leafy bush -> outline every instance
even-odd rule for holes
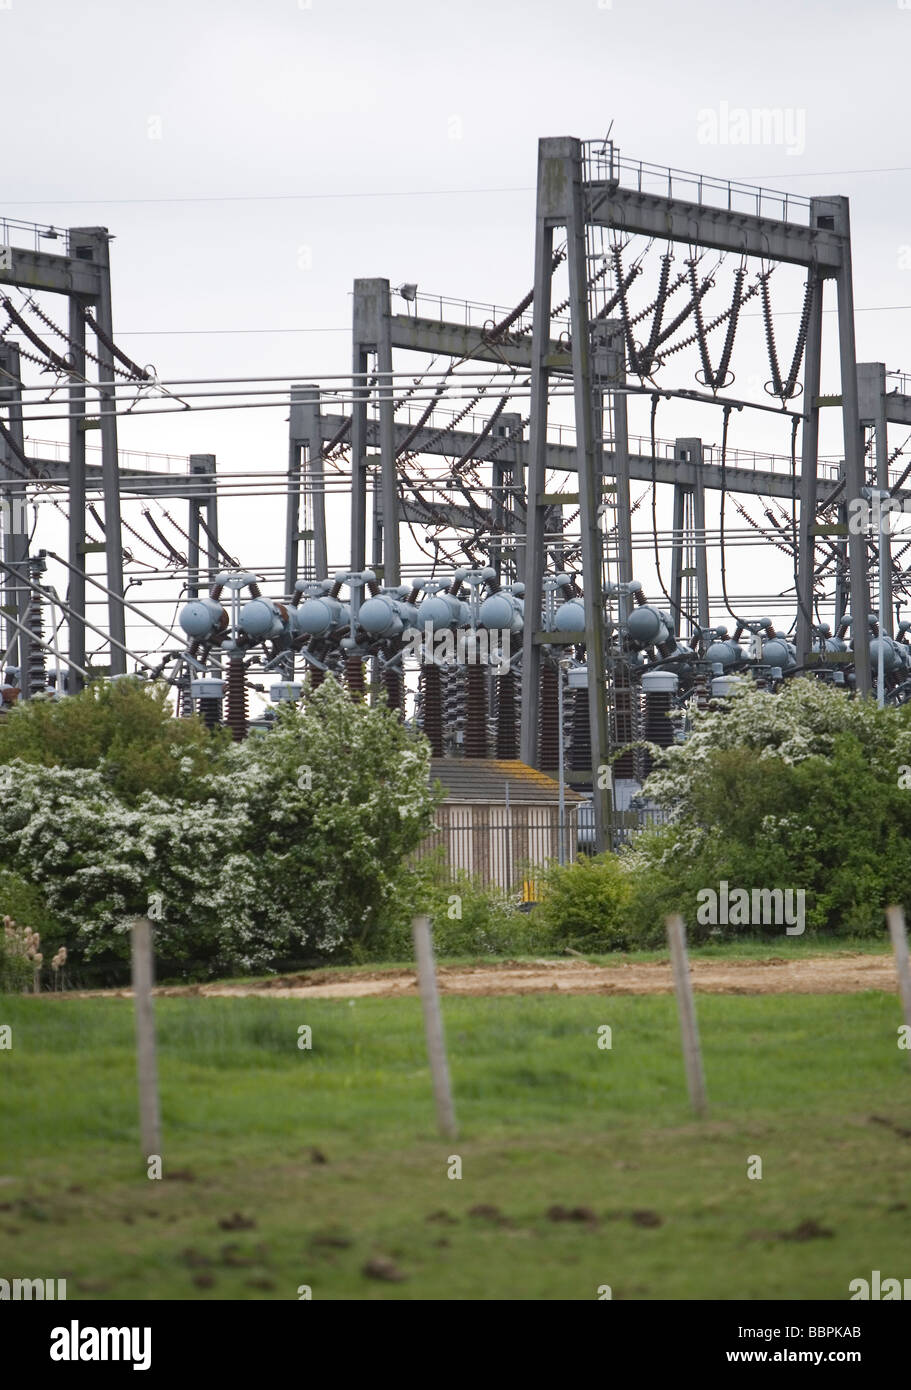
[[[657,754],[659,766],[646,783],[645,794],[674,812],[674,822],[641,835],[624,858],[633,891],[630,924],[634,937],[644,943],[663,940],[665,912],[681,911],[693,940],[757,932],[757,928],[697,922],[697,893],[726,881],[731,887],[804,890],[807,929],[832,934],[879,934],[885,905],[903,899],[911,870],[911,794],[902,784],[902,768],[911,764],[911,706],[879,710],[872,701],[856,699],[816,682],[801,679],[789,682],[777,696],[751,687],[731,698],[727,706],[694,714],[690,739]]]
[[[49,912],[74,924],[68,944],[84,957],[127,957],[130,920],[148,913],[155,918],[159,953],[172,962],[208,962],[212,971],[262,968],[278,955],[333,952],[365,936],[396,893],[403,862],[429,828],[433,797],[429,787],[429,746],[386,709],[355,704],[333,680],[311,694],[305,710],[283,708],[271,733],[238,744],[211,738],[199,721],[165,720],[160,691],[134,682],[117,682],[108,694],[73,697],[73,745],[66,749],[59,724],[41,714],[19,720],[25,756],[8,763],[5,794],[0,799],[0,866],[36,887]],[[52,738],[46,758],[38,757],[42,730]],[[155,754],[150,762],[142,746],[147,734]]]
[[[364,943],[352,953],[352,960],[412,960],[414,952],[411,929],[412,916],[421,913],[431,916],[435,949],[439,956],[460,956],[522,954],[546,949],[550,943],[549,933],[542,926],[537,911],[524,913],[513,898],[481,883],[463,871],[449,877],[441,850],[414,863],[403,876],[395,898]]]
[[[19,875],[5,870],[0,870],[0,919],[8,916],[20,925],[43,936],[64,940],[65,925],[59,918],[49,911],[43,895],[36,885],[27,881]]]
[[[37,933],[19,925],[6,915],[0,924],[0,994],[22,992],[31,984],[35,971],[41,967],[43,957],[39,950],[40,941]]]
[[[552,866],[543,874],[541,902],[534,914],[554,945],[568,946],[579,951],[595,952],[627,948],[631,943],[629,908],[631,897],[630,879],[618,857],[611,853],[592,857],[581,856],[574,863]]]
[[[215,769],[232,740],[226,729],[211,731],[198,719],[174,719],[169,702],[170,686],[128,678],[110,682],[94,682],[79,693],[62,700],[33,699],[14,706],[0,725],[0,766],[15,760],[47,768],[100,770],[109,786],[126,805],[135,805],[145,793],[188,800],[204,799],[205,791],[196,781]]]

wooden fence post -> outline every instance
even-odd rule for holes
[[[696,1114],[706,1116],[708,1108],[703,1067],[691,978],[689,972],[684,923],[680,914],[674,914],[665,918],[678,1006],[685,1065],[690,1099]]]
[[[416,958],[419,988],[423,1009],[428,1054],[439,1129],[446,1138],[454,1139],[458,1135],[446,1053],[429,918],[425,915],[413,917],[412,928]]]
[[[135,1009],[141,1145],[144,1161],[148,1162],[150,1155],[161,1155],[161,1136],[154,1011],[152,991],[154,975],[152,924],[148,917],[133,918],[131,934],[132,956],[132,981]]]
[[[886,914],[895,956],[899,987],[905,1025],[911,1030],[911,966],[904,911],[902,907],[896,905],[886,908]],[[911,1051],[908,1051],[908,1059],[911,1064]]]

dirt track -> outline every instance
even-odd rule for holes
[[[872,990],[897,991],[895,964],[890,954],[872,955],[858,952],[787,960],[783,955],[754,960],[697,959],[690,964],[695,990],[705,993],[734,994],[833,994]],[[544,959],[536,961],[439,968],[440,992],[451,995],[478,996],[522,995],[549,992],[633,995],[670,993],[673,988],[669,961],[596,965],[580,960]],[[252,984],[164,987],[155,992],[164,996],[196,995],[201,996],[351,999],[369,997],[399,997],[417,994],[416,975],[403,969],[340,973],[319,971]],[[96,992],[126,998],[128,989]]]

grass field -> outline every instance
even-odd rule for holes
[[[878,1269],[897,1278],[911,1275],[911,1067],[896,1043],[901,1011],[894,995],[866,993],[847,996],[697,997],[712,1117],[694,1122],[688,1109],[674,1000],[670,997],[446,998],[444,1010],[461,1136],[455,1143],[436,1139],[418,1000],[167,999],[156,1002],[164,1134],[163,1181],[149,1181],[138,1152],[132,1006],[127,999],[0,998],[0,1022],[12,1025],[12,1049],[0,1052],[0,1277],[67,1277],[69,1298],[296,1298],[302,1284],[318,1299],[594,1299],[606,1283],[616,1299],[847,1298],[849,1281]],[[749,1156],[762,1158],[762,1180],[747,1179]],[[597,1029],[612,1027],[612,1049],[597,1048]],[[312,1028],[312,1050],[297,1048],[301,1024]],[[462,1179],[447,1177],[452,1154],[461,1157]]]

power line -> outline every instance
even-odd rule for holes
[[[164,197],[72,199],[4,199],[9,206],[103,206],[322,201],[424,197],[505,195],[535,192],[533,184],[522,186],[366,191],[330,193],[258,195],[215,195]],[[752,182],[770,179],[780,179],[860,176],[911,172],[911,165],[820,171],[790,171],[786,173],[731,176],[733,182]]]
[[[5,204],[13,206],[104,206],[168,204],[247,203],[295,201],[323,201],[448,196],[498,195],[534,192],[534,186],[515,186],[511,187],[490,187],[300,194],[258,195],[221,195],[197,196],[87,199],[4,199]]]

